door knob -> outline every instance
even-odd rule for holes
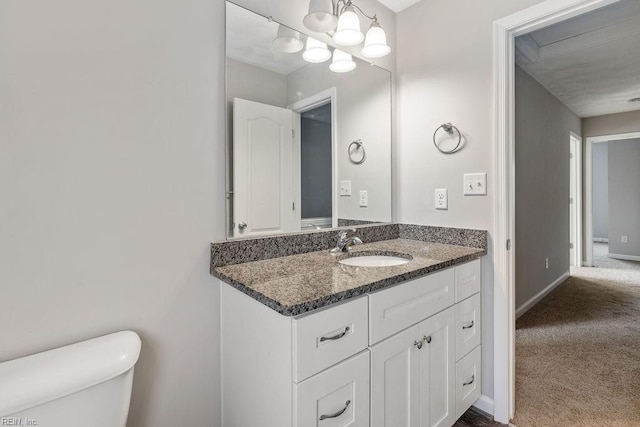
[[[240,222],[238,225],[239,230],[243,230],[247,228],[247,224],[244,222]]]

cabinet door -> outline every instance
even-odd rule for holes
[[[455,313],[452,307],[420,323],[420,335],[424,343],[423,348],[419,351],[420,363],[420,399],[421,427],[450,427],[456,421],[455,412],[455,390],[454,386],[455,376]]]
[[[420,422],[420,351],[415,343],[421,339],[419,324],[415,325],[372,347],[371,352],[371,427],[420,427]],[[424,350],[424,345],[420,345]]]

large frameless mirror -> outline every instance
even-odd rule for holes
[[[227,225],[229,238],[260,236],[360,224],[391,221],[391,73],[228,1],[226,9],[227,191]]]

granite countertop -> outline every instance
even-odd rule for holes
[[[486,249],[405,239],[392,239],[357,245],[349,254],[334,256],[326,250],[230,265],[215,267],[210,270],[213,275],[285,316],[294,316],[366,293],[389,287],[404,281],[422,276],[428,273],[472,260],[486,254]],[[389,267],[357,267],[340,264],[339,260],[363,252],[375,254],[407,255],[412,258],[410,262],[402,265]]]

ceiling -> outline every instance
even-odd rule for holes
[[[398,13],[403,10],[414,4],[422,0],[378,0],[378,2],[384,5],[391,10],[396,13]]]
[[[640,110],[640,102],[629,102],[630,99],[640,97],[640,0],[623,0],[617,3],[516,38],[516,62],[580,117],[588,117],[629,111]]]
[[[286,75],[308,63],[302,58],[302,52],[294,53],[284,53],[273,48],[272,43],[277,34],[279,24],[253,12],[227,1],[226,17],[227,23],[226,39],[227,47],[227,57],[281,74]],[[307,40],[305,36],[301,35],[303,41]]]

